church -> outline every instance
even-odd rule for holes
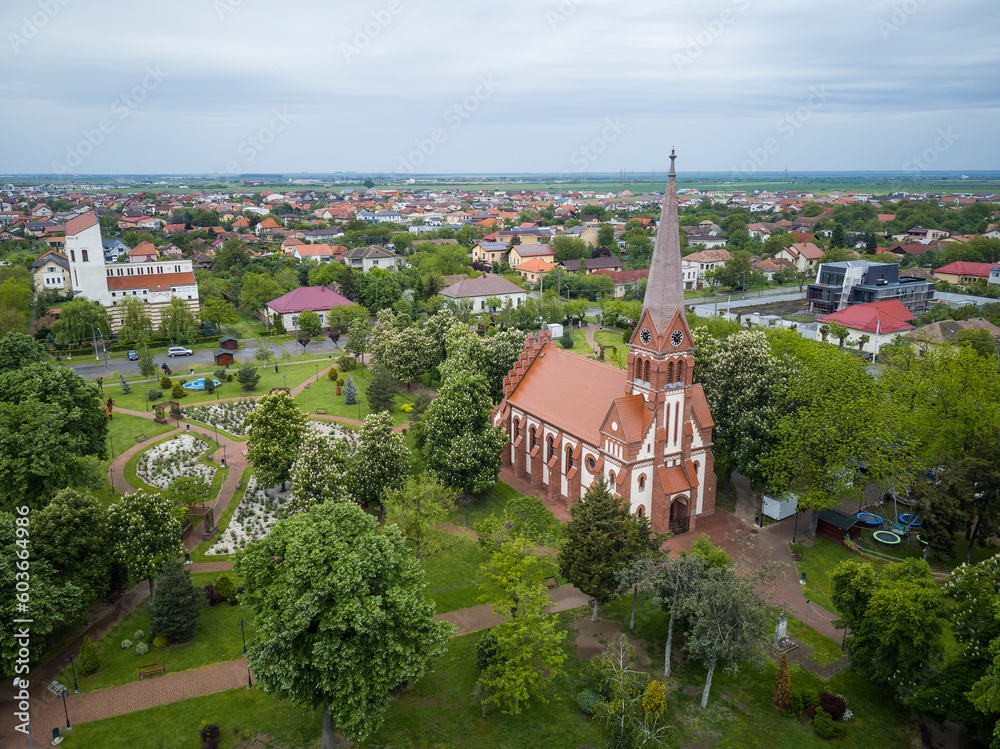
[[[626,371],[565,351],[553,343],[548,329],[528,336],[523,352],[504,382],[504,398],[492,413],[493,423],[504,428],[510,440],[503,453],[504,464],[569,506],[580,500],[590,485],[603,476],[611,490],[637,515],[647,515],[655,531],[683,532],[695,528],[698,518],[714,514],[716,486],[712,448],[713,421],[701,384],[693,384],[694,362],[692,337],[684,312],[684,297],[676,187],[673,151],[660,222],[652,257],[643,309],[629,344]]]

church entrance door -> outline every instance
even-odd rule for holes
[[[687,501],[685,497],[679,497],[671,503],[669,514],[669,527],[670,531],[676,534],[689,531],[689,511]]]

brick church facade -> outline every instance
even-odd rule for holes
[[[713,421],[701,384],[693,384],[694,364],[692,339],[685,315],[673,153],[642,314],[630,342],[626,371],[566,351],[553,344],[547,329],[528,336],[524,351],[504,382],[504,397],[493,413],[493,423],[502,426],[510,438],[503,455],[505,465],[569,506],[580,500],[592,482],[603,476],[614,493],[636,514],[648,515],[655,530],[681,532],[695,528],[698,518],[714,514],[716,486],[712,448]]]

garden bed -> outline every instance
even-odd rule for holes
[[[258,406],[255,400],[242,400],[244,401],[221,402],[210,405],[193,406],[183,409],[184,418],[202,423],[211,427],[217,427],[235,436],[245,436],[244,424],[247,415]]]
[[[167,489],[175,478],[190,477],[202,480],[211,486],[218,468],[203,463],[200,459],[206,448],[206,444],[192,434],[182,434],[154,445],[140,456],[136,469],[137,476],[142,482],[159,489]]]

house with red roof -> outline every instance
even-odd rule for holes
[[[795,267],[797,271],[804,272],[813,270],[824,253],[823,250],[811,242],[797,242],[781,250],[774,255],[775,259],[784,259],[790,261]]]
[[[880,347],[900,334],[915,329],[910,323],[916,317],[897,298],[886,301],[852,305],[842,310],[816,318],[820,325],[835,323],[845,327],[855,335],[868,337],[864,342],[859,344],[859,350],[877,354]],[[817,335],[821,335],[818,328]]]
[[[159,258],[159,253],[156,247],[151,243],[147,241],[143,241],[133,249],[128,252],[129,262],[134,263],[154,262]]]
[[[325,286],[299,287],[267,303],[265,307],[268,318],[272,321],[279,317],[285,329],[291,331],[296,329],[298,317],[303,311],[309,310],[318,313],[322,325],[328,325],[330,311],[337,308],[352,306],[352,302],[340,294]]]
[[[967,286],[979,281],[988,281],[991,268],[995,267],[997,263],[983,263],[967,261],[957,261],[932,271],[937,279],[956,285]]]

